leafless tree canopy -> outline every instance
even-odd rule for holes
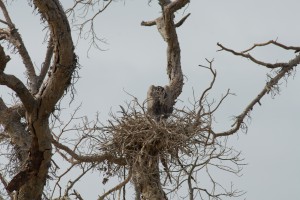
[[[264,43],[256,44],[243,51],[236,51],[218,43],[219,51],[227,52],[247,59],[254,63],[272,70],[272,74],[262,89],[235,119],[230,129],[219,132],[212,126],[215,114],[227,97],[231,95],[230,89],[218,100],[212,102],[208,101],[208,94],[214,86],[218,74],[213,66],[213,60],[207,60],[207,65],[199,65],[205,70],[209,71],[212,78],[210,83],[198,98],[194,96],[194,101],[190,107],[179,108],[175,106],[178,97],[181,93],[184,84],[181,63],[181,51],[176,30],[180,28],[184,29],[184,22],[189,19],[190,13],[177,21],[176,12],[188,6],[190,0],[167,0],[151,1],[147,3],[159,3],[162,13],[156,19],[140,22],[144,28],[157,28],[167,46],[167,70],[168,82],[163,86],[149,86],[145,102],[140,102],[135,98],[125,106],[120,106],[120,113],[112,114],[107,122],[102,122],[96,117],[93,121],[77,115],[78,107],[66,123],[61,123],[59,102],[67,92],[72,94],[78,66],[77,57],[74,52],[74,43],[71,36],[71,25],[79,32],[79,39],[84,38],[90,42],[90,47],[99,48],[99,39],[94,30],[94,19],[112,4],[113,0],[74,0],[72,6],[64,10],[58,0],[32,0],[31,2],[49,31],[47,36],[48,45],[43,64],[38,74],[16,25],[12,20],[6,8],[10,3],[0,0],[0,7],[4,17],[1,21],[0,32],[0,85],[9,88],[17,95],[16,102],[5,102],[0,96],[0,139],[1,149],[0,178],[1,184],[0,199],[25,200],[52,199],[62,200],[73,199],[83,200],[79,190],[74,189],[74,185],[88,173],[99,172],[104,175],[103,184],[117,176],[119,184],[99,195],[99,199],[125,199],[133,196],[126,194],[126,185],[134,186],[136,200],[142,199],[149,200],[153,199],[160,200],[173,199],[177,197],[188,199],[221,199],[225,197],[239,197],[245,193],[230,185],[226,187],[213,177],[213,171],[217,169],[239,176],[244,164],[239,152],[227,144],[227,137],[241,131],[247,131],[246,119],[262,98],[268,94],[275,94],[278,90],[280,80],[291,75],[300,62],[299,47],[285,45],[273,40]],[[253,49],[273,44],[277,48],[295,51],[295,57],[289,61],[281,63],[270,63],[257,59],[250,54]],[[9,44],[21,57],[26,71],[27,83],[23,82],[14,75],[5,73],[10,58],[3,44]],[[66,185],[62,181],[73,169],[77,170]],[[211,185],[203,185],[199,178],[205,176],[210,180]],[[180,188],[187,188],[185,194],[179,194]]]

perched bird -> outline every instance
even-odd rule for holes
[[[159,86],[155,86],[151,85],[148,91],[147,96],[147,109],[149,114],[152,115],[158,122],[160,119],[161,118],[168,118],[171,113],[172,113],[173,109],[172,105],[169,105],[168,96],[168,95],[164,87]]]

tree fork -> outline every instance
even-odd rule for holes
[[[57,102],[63,95],[65,91],[68,87],[77,63],[72,39],[71,35],[71,31],[68,20],[65,13],[58,0],[45,1],[35,0],[33,2],[41,16],[48,22],[53,40],[54,57],[52,67],[51,75],[45,84],[39,89],[39,93],[34,96],[34,105],[27,102],[30,96],[25,92],[28,90],[23,90],[19,91],[21,100],[25,107],[26,111],[26,117],[27,125],[31,134],[32,139],[29,151],[29,155],[25,165],[23,166],[21,171],[11,180],[7,187],[7,191],[16,191],[16,199],[21,200],[40,200],[42,197],[44,186],[46,182],[49,166],[50,168],[52,154],[51,151],[52,147],[51,143],[52,139],[48,120],[51,113],[52,113]]]
[[[167,73],[169,80],[169,84],[163,87],[150,85],[147,94],[147,111],[149,115],[159,123],[163,119],[167,119],[173,111],[173,108],[179,95],[181,94],[183,86],[183,74],[181,68],[181,62],[180,47],[176,31],[176,28],[182,25],[189,15],[186,16],[176,24],[174,22],[174,13],[186,5],[190,1],[186,0],[180,0],[172,1],[160,0],[159,3],[161,6],[163,15],[155,20],[147,22],[142,21],[141,25],[146,26],[151,26],[156,25],[157,28],[163,39],[167,44]],[[133,179],[136,191],[136,200],[142,199],[149,200],[153,199],[160,200],[167,200],[167,196],[163,190],[160,180],[159,161],[159,157],[160,153],[158,152],[153,143],[153,148],[144,149],[136,159],[133,165]]]

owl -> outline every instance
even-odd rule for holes
[[[158,121],[162,118],[163,119],[165,119],[169,117],[173,110],[173,105],[170,105],[169,100],[169,95],[165,89],[164,87],[159,86],[155,86],[151,85],[148,91],[147,96],[147,108],[148,114],[152,116]]]

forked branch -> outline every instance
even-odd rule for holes
[[[127,161],[122,158],[117,158],[110,154],[96,155],[98,154],[93,155],[89,155],[83,156],[85,155],[79,155],[68,147],[58,142],[54,139],[53,138],[52,143],[56,148],[57,148],[62,150],[66,152],[74,159],[80,162],[102,162],[106,160],[113,163],[120,165],[124,165],[128,164],[125,162]]]
[[[1,39],[5,39],[15,47],[18,51],[22,59],[26,69],[27,73],[29,79],[30,87],[33,93],[37,93],[37,88],[36,81],[37,83],[37,78],[33,63],[30,56],[20,35],[17,28],[16,28],[11,19],[9,14],[3,1],[0,1],[0,7],[4,16],[6,21],[5,21],[8,27],[9,27],[6,34],[2,36],[6,36],[1,38]]]
[[[4,69],[5,69],[7,62],[11,59],[7,56],[6,56],[4,51],[1,45],[0,46],[0,85],[4,85],[8,87],[14,91],[18,96],[24,105],[27,111],[31,111],[33,108],[36,102],[30,92],[22,82],[22,81],[13,75],[9,75],[4,73]]]
[[[270,41],[263,43],[259,43],[255,44],[251,47],[248,49],[241,52],[241,53],[245,53],[250,51],[257,47],[268,46],[266,45],[272,44],[282,48],[286,50],[294,50],[295,52],[300,51],[300,47],[292,46],[287,46],[281,43],[277,42],[277,40],[270,40]]]
[[[282,67],[288,67],[288,64],[286,63],[276,63],[274,64],[265,62],[258,60],[251,55],[252,54],[247,53],[243,53],[243,51],[241,52],[237,52],[231,49],[225,47],[219,43],[216,44],[220,47],[221,47],[221,49],[217,51],[221,51],[224,50],[233,54],[239,56],[250,59],[250,60],[259,65],[265,66],[265,67],[273,69],[275,68]],[[244,51],[247,52],[249,51]]]
[[[237,116],[235,121],[230,130],[219,133],[214,133],[214,138],[218,137],[231,135],[237,132],[241,127],[244,123],[244,121],[245,117],[249,115],[249,114],[256,104],[261,104],[260,102],[262,98],[272,90],[285,75],[290,73],[300,62],[300,55],[298,55],[293,59],[288,62],[284,63],[278,63],[272,64],[263,62],[256,59],[249,54],[245,53],[248,52],[254,49],[255,47],[264,46],[271,44],[278,46],[287,50],[296,50],[296,51],[300,48],[298,47],[287,46],[272,40],[265,43],[252,45],[252,47],[246,50],[241,52],[237,52],[231,49],[225,47],[218,43],[218,46],[223,50],[233,53],[234,55],[241,56],[247,58],[248,58],[255,63],[274,69],[275,68],[280,68],[277,74],[267,82],[265,86],[257,96],[250,103],[241,114]]]
[[[121,189],[123,187],[131,180],[132,176],[132,170],[130,169],[126,179],[122,182],[105,193],[98,198],[98,200],[104,200],[105,198],[105,197],[114,192]]]

